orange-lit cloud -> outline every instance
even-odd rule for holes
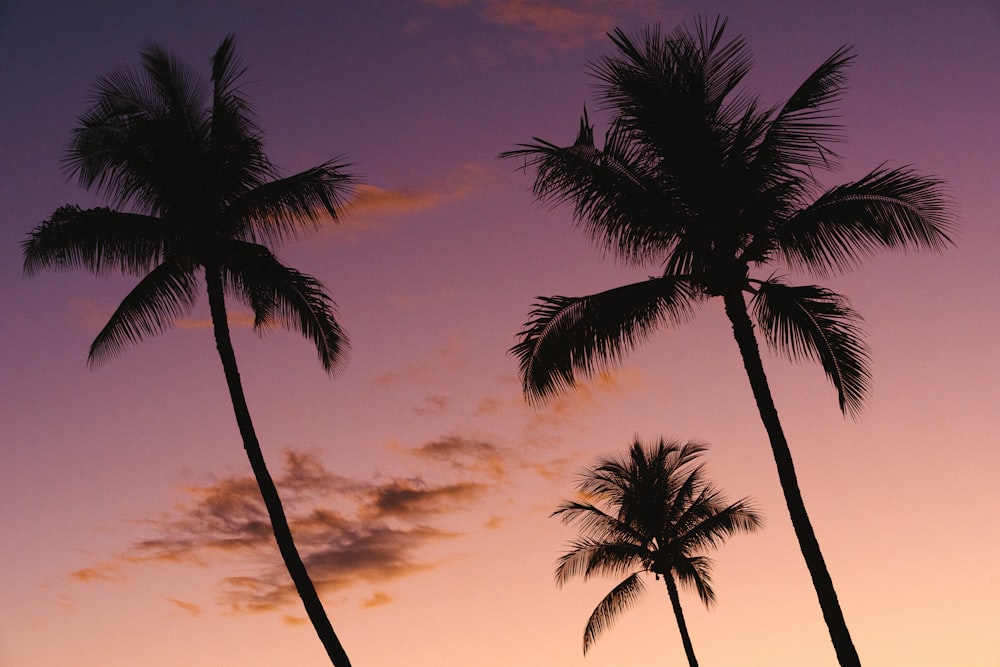
[[[94,566],[80,569],[69,573],[69,577],[76,582],[85,583],[117,581],[124,581],[125,577],[123,573],[120,564],[114,563],[103,563]]]
[[[533,2],[529,0],[495,0],[487,3],[483,13],[484,17],[489,22],[542,34],[557,39],[561,48],[574,48],[601,37],[613,27],[613,16],[607,9],[609,3],[565,2]]]
[[[432,379],[442,377],[454,372],[464,370],[466,366],[466,359],[464,353],[464,341],[458,336],[453,336],[428,359],[406,364],[400,370],[381,373],[374,378],[373,382],[377,387],[382,387],[405,383],[427,386]]]
[[[241,310],[229,310],[227,313],[227,319],[230,327],[244,327],[249,328],[253,326],[254,322],[254,317],[249,311]],[[175,326],[180,329],[211,329],[213,325],[210,318],[180,318],[175,322]]]
[[[438,567],[441,561],[422,553],[425,546],[460,537],[465,533],[437,525],[437,520],[452,513],[467,513],[498,487],[496,451],[487,443],[455,439],[410,450],[428,473],[368,481],[344,477],[330,472],[313,452],[287,451],[281,474],[275,476],[296,543],[319,593],[327,595],[363,583],[381,583]],[[152,536],[135,542],[113,560],[70,573],[72,581],[89,584],[124,579],[123,569],[151,563],[195,566],[223,563],[239,563],[240,576],[227,577],[221,581],[219,597],[222,607],[232,613],[275,611],[288,612],[299,599],[276,551],[270,523],[254,478],[236,475],[218,478],[205,485],[189,485],[180,489],[182,496],[172,512],[143,520]],[[199,608],[171,598],[170,602],[186,613],[201,613]],[[382,592],[363,605],[387,604],[391,598]],[[479,451],[480,463],[471,459]]]
[[[363,601],[361,605],[365,608],[370,608],[387,604],[391,602],[393,598],[383,591],[376,591],[371,597]]]
[[[535,55],[544,56],[553,49],[564,50],[577,48],[606,39],[606,34],[617,27],[656,20],[670,23],[673,19],[665,14],[662,4],[652,0],[617,0],[611,3],[604,0],[479,0],[473,3],[466,0],[422,0],[427,4],[444,10],[472,6],[476,7],[481,18],[486,23],[502,26],[538,38],[533,42]]]
[[[561,392],[543,404],[531,407],[532,415],[526,427],[529,441],[534,441],[552,427],[570,423],[583,412],[592,410],[595,405],[607,397],[619,396],[626,392],[641,388],[644,382],[641,372],[635,366],[624,366],[613,371],[601,372],[591,379],[578,380],[572,391]]]
[[[114,307],[104,308],[92,302],[76,301],[71,306],[72,317],[78,323],[80,327],[87,331],[99,331],[106,325],[114,311]],[[200,318],[180,317],[174,323],[175,328],[187,330],[206,329],[211,329],[213,325],[210,318]],[[253,326],[254,318],[250,312],[245,310],[229,310],[227,314],[228,320],[231,327],[244,327],[249,328]]]
[[[423,460],[448,466],[460,472],[486,475],[494,479],[501,479],[506,476],[508,463],[516,460],[512,453],[486,441],[452,436],[446,436],[405,451],[408,454]]]
[[[322,227],[329,233],[352,236],[359,232],[381,230],[387,228],[387,220],[438,209],[494,188],[499,181],[496,167],[475,163],[464,163],[445,175],[418,183],[389,188],[371,184],[360,184],[353,199],[349,203],[346,216],[340,223]]]

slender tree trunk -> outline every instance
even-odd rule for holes
[[[814,586],[841,667],[860,667],[861,663],[848,629],[833,584],[804,504],[787,441],[783,432],[764,371],[754,330],[741,292],[732,292],[724,295],[726,313],[732,325],[733,330],[762,420],[770,440],[779,478],[796,536]]]
[[[217,347],[222,362],[238,425],[251,466],[267,509],[278,548],[314,628],[335,667],[350,667],[349,658],[334,631],[296,547],[276,488],[267,468],[251,419],[238,370],[227,321],[223,284],[218,269],[206,268],[206,278],[210,306]]]
[[[663,576],[680,632],[684,649],[689,663],[689,667],[698,667],[698,663],[694,653],[693,646],[688,631],[681,606],[678,590],[672,574],[666,572]]]

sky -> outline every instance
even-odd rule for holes
[[[534,137],[571,144],[585,103],[600,136],[607,127],[586,65],[613,50],[606,33],[727,15],[730,34],[745,34],[756,60],[745,86],[769,105],[781,103],[812,70],[844,43],[858,53],[840,111],[847,133],[842,170],[822,177],[827,186],[857,178],[885,161],[945,179],[960,223],[953,248],[942,254],[878,255],[853,272],[823,280],[864,315],[874,378],[871,397],[859,419],[844,418],[820,368],[767,355],[764,362],[797,466],[800,485],[864,665],[986,667],[1000,666],[1000,523],[1000,357],[994,335],[1000,323],[996,179],[1000,169],[1000,7],[993,0],[846,2],[419,0],[155,3],[0,1],[0,184],[0,533],[0,665],[7,667],[327,665],[266,530],[213,343],[205,300],[175,327],[95,369],[87,366],[87,346],[132,284],[129,278],[69,272],[22,276],[20,245],[28,231],[65,203],[101,204],[60,172],[60,157],[97,76],[137,61],[150,40],[203,71],[222,38],[233,33],[271,157],[287,174],[342,156],[361,184],[346,220],[278,249],[281,259],[327,284],[352,345],[346,365],[333,378],[324,373],[307,341],[289,332],[254,336],[239,305],[231,309],[236,350],[258,435],[331,620],[356,667],[682,665],[683,652],[666,593],[650,579],[646,596],[583,656],[582,635],[587,616],[615,581],[553,583],[553,565],[575,533],[548,514],[573,493],[577,473],[598,457],[623,453],[635,438],[703,441],[709,474],[731,499],[751,496],[767,520],[763,531],[734,537],[714,554],[718,605],[707,610],[690,591],[681,598],[701,665],[832,667],[835,657],[782,501],[770,450],[720,304],[708,303],[688,325],[653,336],[616,370],[536,408],[524,402],[510,349],[537,295],[594,293],[656,272],[617,265],[575,228],[569,211],[532,201],[532,174],[496,155]]]

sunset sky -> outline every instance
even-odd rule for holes
[[[721,304],[710,301],[685,328],[662,332],[629,356],[621,368],[537,408],[524,404],[511,348],[536,296],[592,294],[657,272],[618,266],[574,227],[569,211],[540,205],[530,195],[533,174],[495,156],[534,137],[571,144],[585,103],[601,137],[609,118],[596,101],[587,63],[613,50],[606,33],[728,15],[730,35],[745,34],[756,60],[746,87],[774,106],[843,43],[857,52],[842,110],[844,169],[821,177],[828,186],[859,177],[881,163],[913,166],[946,179],[960,222],[955,247],[943,254],[879,255],[849,274],[822,280],[864,314],[875,374],[871,397],[859,420],[844,418],[820,367],[764,358],[807,504],[862,661],[868,667],[1000,666],[1000,298],[1000,7],[995,0],[844,2],[617,0],[117,1],[4,0],[0,5],[0,379],[0,667],[318,666],[328,664],[267,532],[256,530],[261,514],[202,300],[190,318],[95,369],[87,366],[87,347],[134,280],[69,272],[23,277],[20,245],[26,233],[64,203],[100,204],[61,173],[60,159],[97,76],[138,61],[145,44],[155,40],[207,75],[209,58],[225,36],[233,32],[270,157],[289,174],[343,155],[361,184],[347,220],[279,249],[281,259],[327,284],[352,344],[347,364],[334,378],[324,373],[308,341],[284,331],[257,338],[238,304],[231,309],[236,350],[257,432],[330,617],[356,667],[597,667],[684,664],[683,650],[664,587],[650,578],[646,597],[583,657],[581,632],[592,609],[616,580],[553,584],[554,562],[575,533],[548,514],[574,491],[575,475],[598,456],[621,454],[633,438],[704,441],[710,476],[733,499],[750,495],[767,518],[763,531],[733,538],[714,555],[718,605],[707,611],[690,591],[681,594],[694,647],[703,667],[835,667],[836,660],[783,503],[771,455]]]

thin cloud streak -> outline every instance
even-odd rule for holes
[[[389,227],[389,220],[430,211],[439,210],[449,205],[489,191],[497,187],[500,180],[496,166],[470,162],[459,165],[446,175],[428,182],[391,188],[368,183],[358,184],[353,200],[348,203],[346,216],[338,223],[324,226],[321,236],[330,234],[347,235],[353,239],[358,233],[384,231]]]
[[[581,48],[605,40],[608,33],[618,26],[651,21],[673,21],[661,4],[651,0],[617,0],[611,4],[603,0],[572,0],[554,1],[520,0],[480,0],[476,2],[465,0],[422,0],[425,4],[444,10],[455,10],[473,6],[484,23],[500,26],[537,39],[531,52],[537,57],[547,57],[553,50],[566,51]]]

